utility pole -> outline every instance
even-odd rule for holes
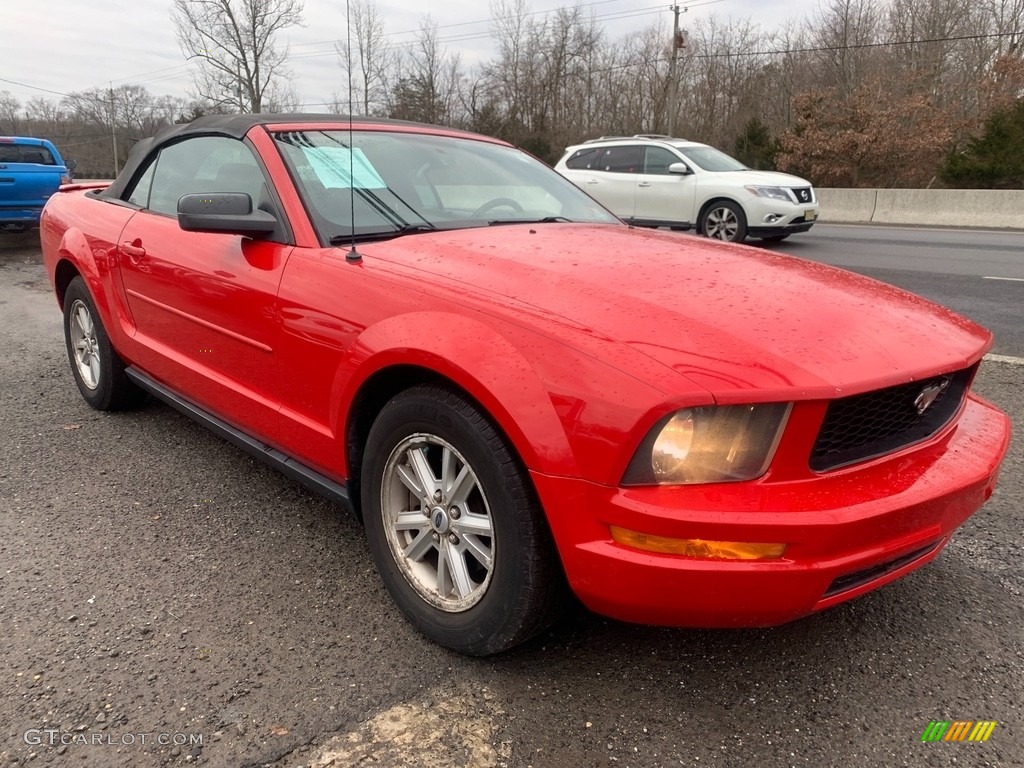
[[[677,59],[679,50],[684,47],[685,43],[679,24],[680,13],[687,11],[676,3],[668,8],[674,13],[673,33],[670,64],[668,103],[667,132],[669,136],[673,136],[675,117],[677,109],[678,93]]]

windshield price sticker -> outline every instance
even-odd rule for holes
[[[303,152],[307,160],[321,182],[326,188],[336,188],[385,189],[387,185],[376,171],[361,149],[350,149],[343,147],[304,147]]]

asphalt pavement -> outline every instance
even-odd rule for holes
[[[745,631],[668,630],[626,625],[573,609],[550,631],[513,653],[480,661],[455,655],[424,640],[401,619],[375,574],[360,527],[341,511],[155,401],[124,415],[90,411],[74,387],[61,337],[60,318],[31,235],[0,237],[0,627],[0,765],[156,766],[369,766],[590,768],[596,766],[1024,766],[1024,510],[1024,441],[1016,431],[998,492],[934,563],[866,597],[781,628]],[[992,361],[984,363],[976,387],[1022,424],[1024,367]],[[921,736],[931,720],[990,720],[999,723],[985,743],[922,743]],[[994,316],[1020,319],[1019,289],[987,280],[977,292]],[[878,264],[855,268],[924,275],[922,285],[944,284],[951,273],[908,269],[880,256]],[[825,259],[832,244],[794,238],[779,249]],[[860,241],[841,246],[861,254],[878,245]],[[1012,336],[998,349],[1020,355]]]
[[[1024,358],[1024,231],[998,231],[877,226],[818,224],[807,234],[797,235],[771,248],[799,257],[842,267],[903,288],[945,305],[989,328],[995,335],[993,353]]]

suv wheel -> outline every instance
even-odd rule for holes
[[[723,200],[714,202],[705,211],[700,221],[701,231],[707,237],[721,240],[726,242],[741,243],[746,239],[747,225],[745,214],[738,204],[730,201]]]

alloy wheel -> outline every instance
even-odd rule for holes
[[[442,438],[426,433],[416,433],[402,440],[393,450],[385,466],[381,488],[381,514],[389,548],[405,579],[426,602],[445,612],[458,613],[475,606],[486,593],[494,570],[495,538],[491,510],[476,473],[460,452]]]
[[[712,209],[707,215],[705,229],[708,237],[730,242],[735,241],[739,227],[739,222],[736,215],[730,208],[723,206]]]
[[[74,352],[74,358],[77,370],[84,385],[94,391],[100,384],[100,356],[95,323],[88,307],[83,301],[75,299],[70,310],[70,334]]]

